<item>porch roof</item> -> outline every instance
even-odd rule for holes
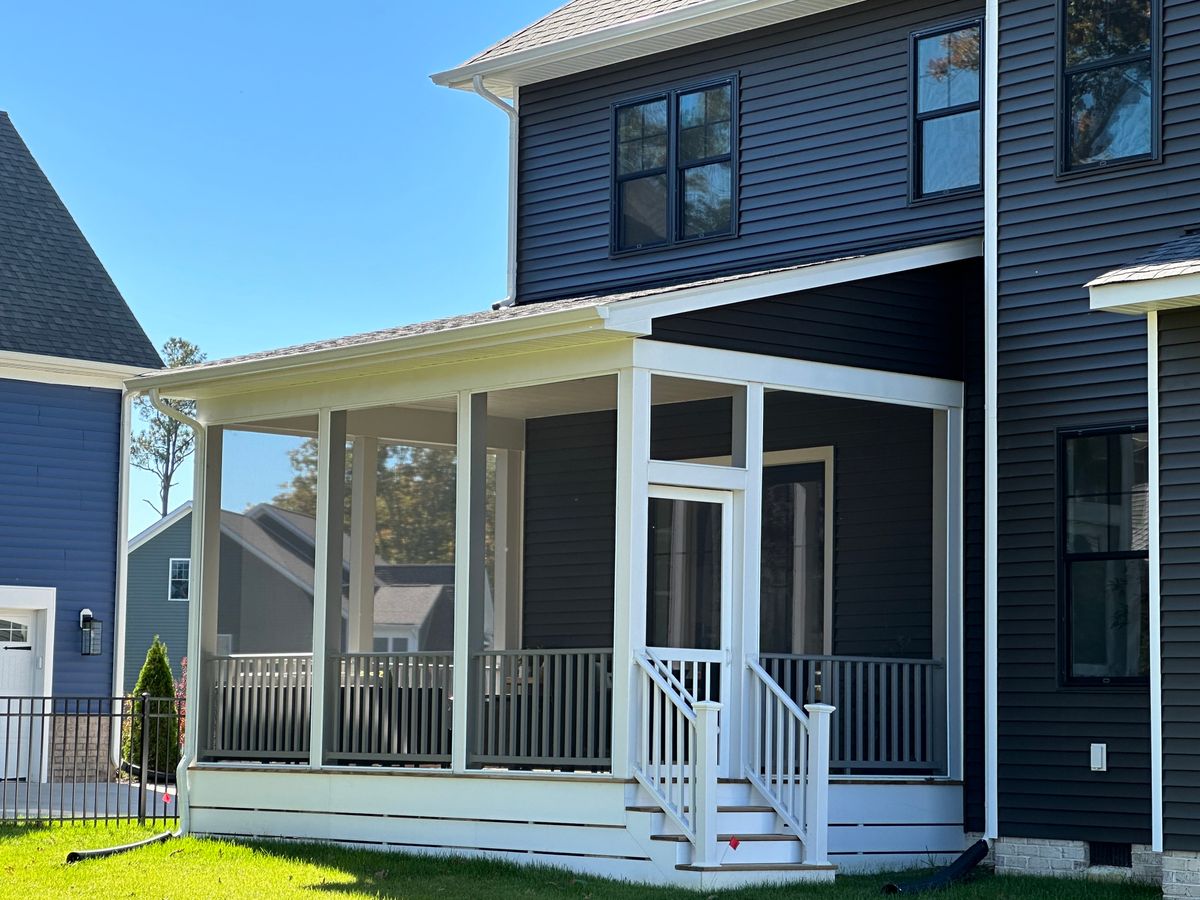
[[[670,285],[614,293],[587,295],[481,311],[148,373],[129,379],[125,384],[130,391],[157,389],[167,396],[203,397],[220,394],[219,382],[286,373],[307,381],[317,380],[318,374],[382,363],[401,368],[638,337],[649,335],[653,318],[963,260],[981,255],[980,240],[970,238],[930,245],[842,256]]]
[[[1165,243],[1125,265],[1102,274],[1085,285],[1090,291],[1091,309],[1138,314],[1150,311],[1200,305],[1200,230]]]

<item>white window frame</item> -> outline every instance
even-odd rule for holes
[[[174,557],[169,559],[168,566],[168,579],[167,600],[170,602],[189,602],[190,596],[191,557]],[[183,582],[188,585],[188,597],[180,598],[175,598],[171,596],[172,592],[172,585],[176,580],[173,575],[174,571],[174,565],[178,562],[186,562],[188,566],[188,576]]]

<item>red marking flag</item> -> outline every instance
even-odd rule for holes
[[[165,792],[163,796],[163,801],[164,805],[169,805],[172,801],[172,796],[169,792]]]
[[[736,851],[740,845],[739,839],[735,835],[729,839],[729,846],[732,850]]]

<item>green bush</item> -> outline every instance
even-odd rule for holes
[[[140,766],[142,759],[142,695],[147,694],[151,698],[147,703],[149,719],[147,723],[148,767],[151,771],[166,774],[173,773],[180,759],[177,705],[174,680],[167,653],[167,648],[156,635],[148,651],[132,695],[129,724],[123,744],[123,755],[131,766]]]

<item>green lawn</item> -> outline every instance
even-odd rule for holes
[[[485,897],[489,900],[571,898],[582,900],[655,900],[701,896],[684,891],[651,888],[576,876],[558,870],[522,868],[477,860],[417,857],[308,844],[240,844],[191,838],[169,841],[109,858],[65,864],[67,851],[108,846],[135,841],[154,832],[134,827],[68,826],[0,827],[0,896],[30,899],[46,897],[165,898],[196,900],[204,898],[253,898],[257,900],[321,896],[409,898]],[[1109,883],[981,876],[971,883],[935,895],[944,898],[1038,898],[1108,900],[1160,897],[1158,888]],[[723,898],[780,898],[802,896],[841,898],[878,897],[886,876],[840,877],[836,885],[807,888],[746,889],[713,895]]]

